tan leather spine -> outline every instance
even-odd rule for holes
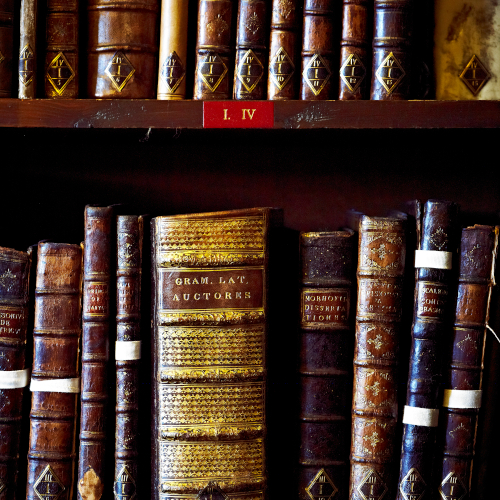
[[[37,10],[38,0],[21,0],[20,31],[20,37],[18,67],[18,98],[23,99],[36,98],[37,76]]]
[[[161,100],[173,100],[184,99],[186,96],[186,85],[188,30],[188,14],[189,0],[163,0],[161,6],[160,46],[159,53],[158,82],[157,98]]]
[[[59,385],[66,381],[74,381],[75,391],[80,389],[78,376],[81,309],[82,248],[78,245],[51,243],[40,243],[38,249],[35,307],[33,366],[31,384],[32,396],[28,461],[27,500],[39,500],[49,494],[62,500],[71,500],[73,493],[75,461],[76,416],[78,392],[57,392],[53,385]],[[35,390],[34,383],[51,384],[46,390]]]

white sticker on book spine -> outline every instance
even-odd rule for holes
[[[415,250],[415,268],[445,269],[452,269],[452,252],[429,250]]]
[[[29,377],[30,369],[25,369],[23,370],[12,370],[0,371],[0,389],[10,389],[23,388],[27,386],[29,382]]]
[[[31,380],[30,389],[31,392],[48,392],[71,393],[80,393],[80,378],[62,379],[45,379],[41,380],[32,378]]]
[[[445,389],[443,397],[443,406],[449,408],[468,409],[479,408],[481,407],[482,391],[480,390],[455,390]]]
[[[141,359],[141,341],[116,341],[115,346],[115,360],[119,361],[136,360]]]
[[[439,415],[439,409],[433,409],[421,408],[417,407],[406,406],[404,407],[403,422],[404,424],[415,425],[429,427],[437,427],[438,423]]]

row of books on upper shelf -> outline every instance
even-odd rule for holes
[[[406,210],[384,218],[352,213],[353,229],[286,236],[281,209],[261,208],[151,218],[151,264],[143,217],[118,215],[113,207],[85,207],[84,244],[42,242],[27,252],[0,247],[0,499],[16,499],[16,478],[26,471],[26,499],[69,500],[76,494],[80,500],[151,498],[161,500],[239,500],[275,498],[372,500],[385,498],[405,500],[478,498],[470,496],[472,463],[482,397],[483,362],[500,226],[477,225],[461,229],[458,204],[446,201],[410,202]],[[28,384],[32,393],[28,424],[22,410]],[[31,260],[36,266],[36,285],[30,293]],[[403,395],[397,386],[407,386],[405,405],[399,405]],[[285,367],[291,356],[296,374],[290,374]],[[33,348],[33,361],[25,351],[26,342]],[[78,455],[78,478],[73,480]],[[149,339],[149,302],[152,306]]]
[[[0,0],[0,97],[16,96],[16,79],[19,98],[126,98],[278,100],[374,99],[378,100],[435,98],[440,99],[500,99],[500,59],[497,48],[500,7],[492,0],[373,0],[161,0],[91,0],[79,7],[79,0],[21,0],[20,19],[17,24],[19,6],[16,0]]]

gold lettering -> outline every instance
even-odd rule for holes
[[[231,297],[231,292],[225,292],[225,299],[229,299],[230,301]]]
[[[230,120],[230,117],[227,116],[227,113],[228,109],[226,108],[223,109],[224,113],[224,118],[222,119],[226,120]]]
[[[256,109],[244,109],[242,110],[243,114],[242,119],[244,120],[246,119],[245,115],[246,113],[249,117],[251,121],[252,120]]]
[[[176,301],[180,301],[180,300],[177,294],[174,294],[173,300]]]

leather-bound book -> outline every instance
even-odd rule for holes
[[[268,262],[268,240],[271,227],[283,218],[280,209],[256,208],[231,211],[154,218],[152,222],[153,338],[152,452],[151,499],[168,500],[175,498],[207,499],[264,500],[266,488],[265,435],[266,338]]]
[[[85,206],[85,222],[83,296],[82,329],[82,377],[79,460],[78,467],[78,491],[80,499],[100,498],[103,493],[105,485],[105,471],[106,415],[108,398],[107,373],[109,358],[109,342],[111,291],[112,249],[113,207],[101,207]]]
[[[339,57],[339,46],[341,22],[341,12],[342,4],[340,0],[304,0],[302,41],[300,99],[305,100],[323,100],[334,99],[338,94],[338,83],[337,72]]]
[[[267,82],[267,98],[271,100],[282,100],[297,99],[300,79],[300,47],[301,35],[300,31],[302,19],[302,3],[298,0],[272,0],[272,5],[269,50],[269,58]]]
[[[232,81],[234,73],[234,45],[232,21],[234,0],[200,0],[198,11],[198,29],[196,49],[196,69],[193,98],[200,100],[224,100],[232,97]]]
[[[16,73],[14,63],[18,60],[14,51],[16,46],[14,38],[14,23],[16,18],[15,14],[15,10],[18,5],[14,0],[0,0],[0,98],[6,98],[13,97],[14,77]]]
[[[436,100],[500,100],[500,52],[498,48],[498,42],[500,35],[500,3],[489,0],[435,0],[434,63]]]
[[[33,363],[30,388],[32,392],[26,500],[38,500],[45,498],[72,499],[75,474],[75,442],[78,394],[80,390],[79,365],[79,345],[81,325],[82,250],[80,245],[53,243],[39,243],[38,250],[36,281]]]
[[[159,7],[159,0],[89,0],[87,5],[88,13],[87,96],[93,98],[154,98],[157,84],[157,57],[158,53],[157,26]]]
[[[139,410],[139,367],[141,355],[141,338],[140,323],[143,223],[142,217],[134,216],[117,216],[117,301],[115,360],[116,366],[116,413],[115,436],[115,462],[113,492],[117,500],[123,500],[139,496],[141,489],[138,483],[139,455],[139,428],[138,424]]]
[[[351,100],[370,99],[372,48],[373,1],[365,0],[343,0],[342,28],[340,58],[339,100]]]
[[[357,272],[358,286],[354,364],[354,381],[352,410],[350,491],[349,496],[350,500],[364,500],[368,498],[394,498],[397,474],[396,468],[399,456],[396,440],[396,427],[398,414],[397,393],[397,371],[399,339],[401,332],[401,325],[406,247],[405,221],[397,218],[371,217],[363,215],[360,219],[359,236],[358,268]]]
[[[303,500],[314,498],[335,498],[347,500],[349,491],[349,458],[352,388],[352,366],[354,339],[354,321],[351,315],[356,268],[357,234],[353,231],[301,233],[300,241],[301,259],[300,326],[300,386],[301,390],[299,480],[298,499]]]
[[[412,50],[413,20],[413,0],[374,0],[374,23],[371,91],[371,100],[405,100],[411,98],[412,80],[412,64],[414,56]]]
[[[22,420],[22,410],[23,398],[25,393],[24,388],[28,385],[29,371],[26,367],[25,356],[28,319],[29,279],[31,260],[31,249],[26,252],[0,247],[0,406],[0,499],[5,500],[14,500],[16,496],[20,437]]]
[[[79,12],[79,0],[47,0],[46,23],[45,71],[44,75],[45,85],[45,97],[52,98],[78,98],[79,82],[78,54]]]
[[[158,83],[157,98],[161,100],[173,100],[184,99],[186,96],[186,73],[188,37],[188,16],[189,0],[162,0],[161,5],[160,43],[159,54]]]
[[[453,331],[447,337],[447,351],[445,355],[446,365],[443,404],[440,417],[439,438],[442,463],[437,464],[438,475],[436,487],[442,499],[474,499],[479,492],[471,491],[471,475],[479,413],[481,405],[482,386],[486,328],[489,316],[491,291],[494,284],[494,272],[500,227],[477,225],[462,229],[459,259],[459,271],[458,288]]]
[[[269,34],[268,21],[268,0],[239,0],[238,5],[236,46],[236,58],[234,74],[233,98],[239,100],[258,100],[266,99],[267,79],[267,63]]]
[[[442,375],[443,343],[452,325],[453,288],[457,276],[455,259],[460,236],[460,229],[458,217],[459,209],[458,205],[452,202],[437,200],[430,200],[425,203],[421,212],[421,219],[417,224],[417,242],[415,256],[415,284],[413,318],[408,381],[406,399],[403,416],[403,434],[397,500],[407,500],[409,495],[419,495],[422,500],[432,498],[432,491],[438,420],[442,394]]]
[[[38,7],[38,0],[21,0],[20,21],[20,37],[18,67],[18,98],[23,99],[35,98],[37,93],[37,32],[38,25],[37,21]]]

